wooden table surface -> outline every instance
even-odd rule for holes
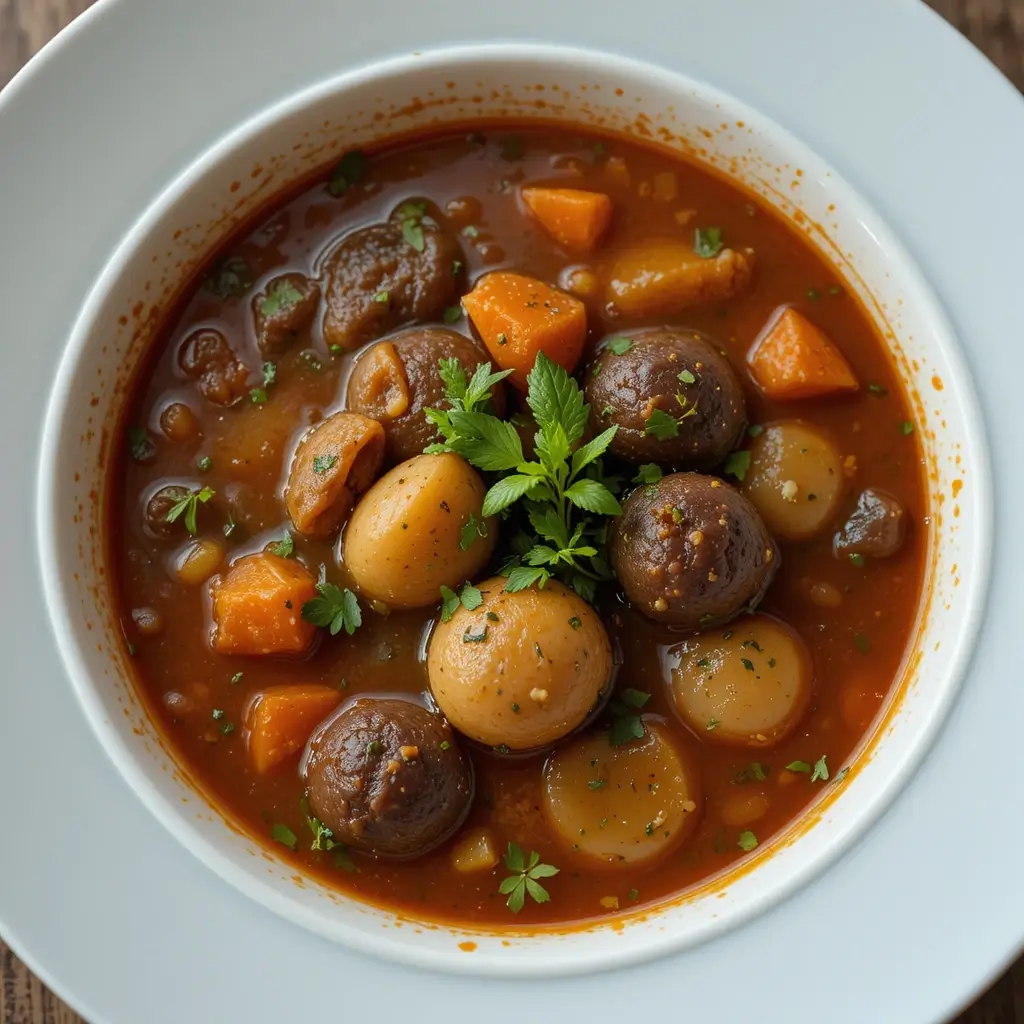
[[[1024,91],[1024,0],[928,0],[930,5],[950,21],[976,45],[1019,87]],[[92,0],[0,0],[0,88],[46,41],[91,4]],[[0,1024],[81,1024],[85,1023],[42,984],[0,939]],[[958,1018],[953,1024],[1024,1024],[1024,956],[992,988]]]

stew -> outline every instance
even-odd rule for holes
[[[487,125],[349,155],[315,184],[281,203],[212,261],[165,325],[128,403],[125,451],[111,470],[115,513],[108,527],[124,631],[139,687],[166,736],[197,781],[254,836],[341,891],[431,920],[537,927],[600,917],[666,899],[729,867],[791,824],[825,787],[842,785],[853,753],[885,701],[911,637],[924,574],[926,495],[914,420],[881,336],[827,261],[798,230],[733,182],[665,151],[568,127]]]

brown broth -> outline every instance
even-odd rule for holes
[[[541,758],[513,761],[473,749],[478,791],[468,823],[489,826],[501,850],[511,840],[563,869],[550,885],[552,901],[512,917],[497,889],[505,870],[462,876],[449,867],[450,843],[412,863],[384,864],[356,855],[357,874],[333,866],[330,854],[310,851],[295,760],[266,778],[250,769],[241,722],[248,697],[265,686],[294,681],[344,687],[344,693],[426,690],[423,641],[436,609],[380,616],[368,610],[356,636],[322,637],[306,660],[226,657],[212,653],[207,641],[212,624],[207,587],[184,588],[172,572],[184,538],[153,538],[141,525],[147,496],[165,483],[213,487],[217,496],[199,510],[200,535],[221,538],[229,517],[238,525],[227,540],[227,562],[281,537],[289,525],[281,496],[295,441],[310,424],[339,408],[350,357],[331,356],[323,344],[318,321],[277,364],[277,381],[265,406],[243,401],[226,410],[206,403],[177,369],[178,346],[199,325],[217,326],[252,370],[251,387],[261,382],[249,297],[222,301],[198,286],[162,334],[131,402],[128,422],[148,425],[159,455],[147,465],[122,457],[112,469],[116,498],[110,527],[125,634],[134,647],[137,682],[152,714],[195,779],[253,835],[269,845],[273,823],[286,823],[300,839],[299,852],[274,848],[329,884],[360,898],[430,919],[489,925],[532,926],[592,918],[615,912],[599,900],[615,895],[623,909],[661,900],[698,883],[744,856],[736,844],[740,830],[722,824],[722,803],[756,789],[769,796],[770,810],[753,827],[761,844],[794,820],[822,788],[782,768],[793,759],[814,762],[825,753],[833,775],[845,764],[885,700],[911,637],[924,571],[925,530],[918,526],[897,556],[861,568],[833,557],[830,532],[808,543],[782,545],[783,566],[760,609],[790,623],[811,649],[815,671],[813,704],[797,734],[769,752],[727,748],[687,729],[675,713],[664,677],[663,651],[680,637],[609,598],[601,608],[624,657],[618,683],[653,693],[648,709],[664,717],[673,735],[698,761],[706,800],[701,823],[682,848],[657,866],[603,870],[579,864],[555,841],[541,811]],[[856,300],[840,289],[836,272],[799,232],[736,186],[699,166],[628,141],[557,128],[475,127],[488,141],[470,141],[468,129],[380,151],[370,159],[364,183],[335,199],[320,182],[282,205],[229,250],[249,262],[259,283],[287,269],[316,274],[321,257],[343,233],[382,220],[402,201],[426,197],[444,213],[439,223],[457,233],[474,226],[476,238],[461,237],[470,280],[486,270],[509,267],[555,283],[573,263],[523,214],[516,186],[544,182],[605,191],[615,200],[615,221],[598,257],[654,235],[692,240],[694,224],[718,224],[730,245],[754,247],[759,263],[753,287],[735,299],[690,311],[673,322],[701,330],[719,341],[744,379],[751,423],[798,416],[826,429],[844,456],[855,456],[844,513],[863,486],[881,487],[898,496],[917,525],[927,513],[920,449],[899,427],[912,416],[884,344]],[[874,383],[888,393],[880,397],[864,388],[853,398],[773,404],[760,397],[743,371],[745,352],[774,310],[785,302],[806,313],[840,348],[863,384]],[[201,439],[175,446],[159,435],[160,410],[174,400],[186,401],[201,419]],[[606,334],[644,326],[642,321],[609,320],[598,303],[588,303],[590,346]],[[335,565],[331,545],[296,538],[296,553],[308,566]],[[157,608],[166,624],[159,636],[141,636],[131,620],[133,608]],[[671,203],[641,194],[659,171],[676,175],[677,197]],[[821,608],[808,597],[811,585],[827,582],[843,593],[839,608]],[[755,759],[770,768],[767,780],[737,784],[736,777]],[[609,160],[625,161],[630,184],[609,175]],[[167,694],[181,694],[189,710],[169,710]],[[696,210],[696,220],[678,223],[675,213]],[[197,459],[210,456],[213,469],[200,474]],[[464,317],[453,329],[470,332]]]

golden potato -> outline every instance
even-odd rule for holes
[[[364,496],[351,515],[341,543],[341,556],[357,590],[368,598],[399,608],[417,608],[441,602],[440,586],[454,587],[478,573],[489,559],[497,539],[497,521],[488,518],[474,531],[470,521],[479,522],[486,486],[473,468],[459,456],[449,453],[438,455],[421,455],[400,464],[383,476]]]
[[[505,578],[495,577],[480,585],[483,603],[471,612],[460,606],[449,622],[440,622],[433,633],[428,654],[428,679],[435,701],[454,727],[471,738],[493,747],[522,751],[553,743],[583,724],[609,685],[613,669],[612,649],[606,630],[594,610],[569,588],[550,580],[542,590],[533,588],[513,593],[505,591]]]
[[[356,500],[372,483],[382,463],[385,449],[385,433],[379,422],[356,413],[339,412],[322,421],[306,434],[297,447],[290,469],[285,496],[286,508],[296,529],[307,536],[323,539],[331,535],[344,521]]]
[[[827,527],[836,514],[843,495],[844,479],[841,458],[834,445],[819,428],[796,420],[778,423],[766,428],[751,444],[751,462],[742,485],[742,490],[759,511],[770,531],[779,538],[794,540],[808,539]]]
[[[645,736],[624,746],[612,747],[607,732],[585,735],[559,748],[549,759],[544,772],[544,809],[556,835],[567,847],[584,858],[611,866],[633,866],[653,863],[677,848],[692,830],[698,820],[701,798],[697,777],[661,722],[645,715]]]
[[[690,727],[713,742],[736,746],[769,747],[781,741],[796,728],[811,699],[812,665],[809,652],[801,638],[781,621],[761,614],[734,621],[727,628],[711,630],[688,639],[669,650],[678,663],[671,670],[672,691],[677,709]]]

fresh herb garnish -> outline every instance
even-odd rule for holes
[[[458,593],[444,585],[440,586],[440,591],[442,599],[441,622],[449,622],[460,605],[468,611],[473,611],[483,603],[483,597],[479,589],[467,581]]]
[[[634,345],[634,341],[627,337],[620,337],[610,338],[606,343],[605,347],[614,354],[618,356],[626,354]]]
[[[662,410],[655,407],[645,421],[645,434],[654,436],[659,441],[664,441],[678,436],[679,430],[679,423],[675,418]]]
[[[718,227],[696,228],[693,249],[698,256],[704,258],[712,258],[718,255],[723,247],[722,230]]]
[[[322,454],[314,457],[313,464],[314,473],[321,475],[327,472],[335,466],[338,461],[338,456],[331,454]]]
[[[366,160],[365,156],[360,150],[354,150],[344,155],[332,172],[328,187],[330,194],[336,197],[340,197],[354,184],[358,183],[362,178],[365,172]]]
[[[754,671],[754,666],[751,660],[744,657],[740,659],[740,660],[746,670],[752,672]]]
[[[142,427],[132,427],[127,430],[130,454],[133,460],[137,462],[144,462],[154,457],[156,453],[156,447],[146,428]]]
[[[199,490],[191,491],[172,505],[165,516],[165,522],[172,523],[183,516],[186,528],[189,534],[194,536],[197,531],[197,512],[199,504],[205,504],[212,498],[215,492],[208,485]]]
[[[200,472],[205,473],[210,472],[213,467],[213,461],[210,456],[204,455],[197,459],[197,467]]]
[[[463,315],[463,309],[460,303],[445,308],[443,315],[443,319],[444,323],[450,325],[459,321]]]
[[[387,290],[382,290],[373,295],[372,301],[379,304],[386,305],[389,303],[389,294]]]
[[[848,555],[850,563],[857,567],[861,568],[865,566],[866,562],[865,555],[855,552]]]
[[[232,684],[237,684],[241,682],[243,678],[243,671],[238,671],[232,675],[229,681]]]
[[[748,765],[734,777],[733,784],[742,784],[755,781],[766,781],[770,772],[769,766],[761,762],[754,761]]]
[[[696,382],[696,377],[689,369],[684,369],[678,373],[677,378],[681,383],[688,385]]]
[[[245,294],[252,286],[254,282],[253,272],[245,260],[238,257],[232,257],[216,264],[203,282],[204,288],[219,298],[239,297]]]
[[[269,389],[276,383],[277,368],[275,363],[271,362],[263,362],[262,369],[264,382],[262,387],[253,388],[250,392],[250,397],[254,404],[265,404],[268,400]]]
[[[818,781],[828,781],[829,777],[829,773],[826,761],[826,755],[822,755],[814,765],[813,772],[810,779],[812,783]]]
[[[663,473],[660,465],[653,463],[639,465],[637,473],[632,482],[638,484],[653,485],[662,479]]]
[[[577,630],[581,628],[582,624],[581,619],[577,616],[573,616],[569,618],[568,622],[570,626],[573,630]]]
[[[706,726],[706,731],[710,732],[715,730],[721,723],[718,719],[712,717],[708,722]]]
[[[503,895],[507,895],[507,906],[514,913],[518,914],[524,908],[527,893],[537,904],[550,901],[550,895],[538,880],[542,878],[554,877],[560,870],[552,865],[541,863],[539,854],[535,851],[531,852],[528,859],[521,847],[510,841],[503,859],[506,867],[512,873],[500,883],[499,892]]]
[[[740,450],[730,454],[726,460],[724,466],[724,470],[725,474],[733,476],[738,480],[742,482],[750,468],[751,462],[751,452],[748,450]]]
[[[336,635],[343,629],[351,636],[362,623],[361,611],[355,594],[348,588],[343,589],[332,583],[321,581],[316,584],[316,589],[319,596],[304,603],[302,609],[302,618],[318,627],[329,627],[331,635]]]
[[[482,631],[478,633],[471,633],[469,627],[464,631],[462,639],[464,643],[482,643],[486,641],[489,629],[488,625],[484,624]]]
[[[421,202],[405,202],[398,208],[397,212],[404,240],[419,253],[424,252],[425,242],[422,221],[427,211],[426,204]]]
[[[477,517],[474,513],[470,512],[467,522],[461,527],[459,546],[461,551],[466,551],[479,538],[485,538],[488,534],[488,527],[485,521]]]
[[[294,540],[291,532],[286,532],[280,540],[270,544],[268,550],[273,554],[282,558],[290,558],[294,552]]]
[[[521,439],[513,425],[483,411],[492,387],[509,372],[491,373],[489,364],[479,365],[469,380],[457,359],[440,360],[440,372],[451,409],[426,409],[425,414],[444,440],[425,449],[429,453],[456,451],[479,469],[504,475],[493,484],[485,497],[482,510],[484,518],[502,513],[523,500],[522,543],[501,571],[508,577],[506,590],[514,591],[545,583],[553,574],[560,577],[587,600],[592,600],[597,582],[611,577],[604,554],[605,526],[597,517],[621,514],[621,506],[603,474],[600,459],[618,428],[613,426],[573,451],[582,437],[589,412],[578,384],[565,370],[540,353],[528,378],[527,402],[539,429],[535,437],[536,461],[525,460]]]
[[[914,424],[910,421],[905,421],[901,424],[900,429],[901,433],[905,436],[910,436],[914,431]]]
[[[754,833],[748,830],[744,830],[740,834],[737,845],[745,852],[749,852],[758,846],[758,841]]]
[[[796,760],[789,763],[785,766],[787,770],[799,773],[810,773],[812,770],[812,766],[807,762],[800,760]]]
[[[635,739],[644,738],[645,728],[639,712],[650,700],[651,694],[631,688],[626,688],[617,694],[609,703],[608,709],[613,716],[609,740],[612,747],[625,745]]]
[[[282,823],[276,823],[272,826],[271,833],[274,840],[294,851],[297,847],[297,838],[292,830],[286,825]]]
[[[844,767],[838,772],[837,772],[833,779],[833,784],[837,784],[842,782],[845,779],[849,772],[849,767]]]
[[[303,300],[303,293],[287,279],[283,279],[274,283],[268,290],[267,294],[260,303],[260,312],[265,317],[271,316],[283,309],[293,306]]]
[[[588,788],[591,790],[598,790],[602,788],[607,784],[607,780],[598,778],[599,779],[593,779],[588,781]]]

